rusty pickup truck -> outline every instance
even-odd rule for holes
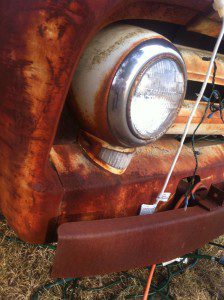
[[[220,47],[206,91],[189,128],[188,136],[167,188],[166,201],[161,201],[153,214],[145,213],[144,208],[154,204],[169,170],[185,126],[206,73],[214,46],[221,27],[221,21],[212,8],[213,0],[48,0],[44,1],[36,0],[0,0],[0,210],[21,240],[35,244],[59,241],[52,277],[68,277],[101,274],[167,261],[196,249],[212,239],[224,233],[224,126],[223,122],[224,68],[224,43]],[[187,192],[188,207],[183,207]],[[195,150],[190,146],[193,138]],[[196,169],[195,154],[198,161]]]

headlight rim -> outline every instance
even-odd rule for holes
[[[159,59],[169,56],[176,60],[182,70],[185,81],[184,82],[184,89],[183,96],[179,104],[176,115],[181,107],[182,103],[183,103],[187,85],[187,73],[185,63],[178,49],[169,41],[164,38],[159,38],[154,38],[144,41],[139,44],[133,49],[130,52],[119,65],[112,81],[108,97],[108,122],[112,133],[121,145],[128,147],[136,147],[145,145],[157,139],[157,137],[152,139],[142,139],[136,136],[131,129],[128,119],[128,103],[131,91],[135,83],[136,79],[145,67]],[[159,134],[158,138],[162,136],[168,129],[167,129]],[[171,122],[170,126],[172,126]]]

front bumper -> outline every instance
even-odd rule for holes
[[[203,246],[207,242],[224,233],[224,194],[222,185],[212,186],[208,194],[205,199],[199,199],[198,205],[188,208],[186,212],[184,209],[173,210],[158,213],[148,216],[139,216],[102,220],[78,222],[66,223],[60,226],[58,232],[58,245],[52,273],[53,278],[79,277],[96,275],[120,271],[164,262],[183,255]]]

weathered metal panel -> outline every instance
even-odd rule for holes
[[[187,72],[188,76],[188,80],[203,82],[205,78],[209,65],[210,61],[209,60],[211,57],[212,53],[208,51],[200,50],[188,47],[180,46],[179,45],[177,46],[181,53],[183,57],[186,64]],[[224,55],[218,54],[216,58],[217,69],[216,76],[216,84],[220,85],[224,85]],[[209,82],[212,83],[213,70],[212,68],[210,79],[209,77]]]
[[[82,151],[78,144],[60,145],[55,145],[51,152],[51,160],[57,171],[65,191],[63,199],[61,203],[61,215],[58,223],[83,220],[92,220],[106,218],[133,216],[139,213],[141,204],[146,203],[154,203],[162,187],[179,144],[175,139],[162,139],[148,146],[138,149],[136,155],[131,162],[125,173],[119,176],[102,169],[96,165],[83,155]],[[196,147],[200,153],[198,174],[201,178],[203,183],[209,187],[211,183],[219,182],[223,180],[224,160],[224,145],[211,144],[209,145],[201,141]],[[195,166],[195,162],[192,151],[188,146],[184,147],[176,166],[167,190],[174,194],[180,179],[192,176]]]
[[[196,133],[198,135],[223,135],[224,131],[224,125],[220,117],[220,112],[218,111],[213,114],[212,118],[208,118],[209,114],[211,114],[211,110],[207,110],[206,116],[203,122],[198,129]],[[175,121],[168,131],[167,134],[171,134],[176,135],[183,134],[186,124],[187,120],[188,120],[191,113],[195,104],[195,101],[193,101],[185,100],[183,105]],[[189,128],[188,134],[193,134],[193,133],[203,116],[206,108],[207,104],[206,102],[201,102],[192,120],[192,122]]]
[[[185,25],[201,11],[207,8],[213,2],[209,0],[191,1],[174,0],[153,2],[148,0],[143,1],[133,0],[91,0],[55,1],[51,0],[43,1],[36,0],[32,1],[22,0],[15,1],[0,0],[0,94],[1,98],[0,107],[0,206],[9,223],[15,230],[21,239],[34,243],[42,243],[53,238],[58,217],[63,213],[61,209],[61,201],[63,189],[55,171],[51,167],[49,160],[49,154],[54,138],[59,118],[76,65],[81,54],[86,45],[99,29],[110,23],[124,18],[133,19],[150,19]]]
[[[219,34],[221,27],[221,20],[217,13],[213,11],[212,13],[204,14],[200,15],[193,20],[193,21],[188,24],[187,29],[190,31],[206,35],[212,37],[217,37]]]

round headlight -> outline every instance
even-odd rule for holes
[[[174,121],[182,104],[185,95],[186,85],[186,74],[184,61],[175,46],[165,39],[151,39],[139,45],[134,49],[128,55],[121,64],[113,80],[110,90],[108,108],[108,117],[111,129],[116,137],[124,146],[137,146],[144,145],[159,138],[167,131]]]
[[[172,123],[177,113],[180,103],[183,97],[185,81],[183,73],[180,67],[176,61],[170,58],[162,58],[157,60],[157,61],[146,66],[142,74],[139,75],[131,91],[128,102],[127,114],[130,127],[136,137],[147,140],[152,139],[156,139],[162,135]]]
[[[83,130],[113,146],[120,146],[128,148],[144,145],[161,137],[173,123],[182,104],[185,94],[187,78],[185,64],[177,48],[169,41],[159,34],[146,29],[128,25],[113,25],[99,32],[84,51],[72,82],[72,92],[73,96],[71,101],[77,118],[80,122],[80,126]]]

